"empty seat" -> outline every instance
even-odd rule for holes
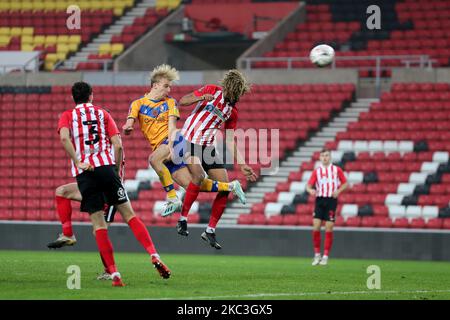
[[[300,180],[305,181],[307,182],[310,178],[313,172],[314,171],[312,171],[306,170],[308,171],[304,171],[302,175],[302,179]]]
[[[127,179],[129,180],[125,180],[124,185],[125,188],[127,192],[137,192],[139,187],[140,181],[138,180],[133,180]]]
[[[421,168],[421,172],[428,173],[428,174],[436,172],[439,166],[439,163],[437,162],[423,162]]]
[[[432,161],[434,162],[441,163],[447,163],[449,160],[449,153],[447,152],[434,152]]]
[[[341,213],[341,214],[344,218],[345,219],[349,217],[353,217],[357,216],[358,212],[358,206],[355,204],[345,204],[342,206]]]
[[[398,145],[398,151],[402,152],[403,153],[408,152],[412,152],[414,149],[414,143],[411,141],[400,141]]]
[[[399,150],[399,148],[398,141],[394,141],[388,140],[389,141],[384,141],[383,146],[383,151],[388,152],[395,152]]]
[[[333,162],[340,162],[344,153],[342,151],[338,150],[332,150],[331,153],[331,157]]]
[[[296,194],[292,192],[280,192],[278,195],[278,197],[277,202],[280,203],[287,205],[292,204],[295,196]]]
[[[404,206],[398,205],[389,205],[388,207],[389,215],[392,219],[396,219],[405,217],[406,211]]]
[[[159,181],[159,178],[155,171],[152,169],[138,169],[136,175],[136,179],[140,181],[147,181],[151,182],[155,181]]]
[[[348,140],[340,140],[338,144],[338,150],[345,152],[348,151],[353,151],[353,142]]]
[[[425,173],[419,173],[415,172],[410,175],[409,182],[415,184],[424,184],[426,181],[427,175],[429,174]]]
[[[416,188],[416,184],[410,183],[400,183],[397,189],[397,194],[406,195],[410,195],[414,193],[414,189]]]
[[[355,171],[348,173],[348,181],[350,184],[361,183],[363,182],[364,176],[363,172],[353,172]]]
[[[306,186],[307,182],[304,181],[300,182],[299,182],[296,181],[291,183],[289,191],[297,194],[301,194],[305,192],[306,190]]]
[[[404,197],[404,195],[400,194],[388,194],[386,197],[385,201],[385,205],[389,206],[390,205],[401,205],[402,201]]]
[[[371,140],[368,145],[369,151],[373,153],[374,152],[378,152],[383,151],[383,142],[378,140]]]
[[[353,147],[355,152],[363,152],[368,150],[368,142],[366,141],[362,141],[358,140],[353,143]]]
[[[423,206],[422,209],[422,215],[425,220],[430,219],[437,218],[439,214],[439,208],[436,206]]]
[[[271,202],[266,204],[264,212],[266,217],[269,217],[273,215],[276,215],[280,214],[282,209],[283,205],[282,203],[273,203]]]
[[[422,207],[420,206],[407,206],[405,215],[406,215],[407,218],[412,219],[421,217],[422,211]]]

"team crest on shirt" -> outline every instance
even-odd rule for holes
[[[209,103],[209,104],[206,105],[204,110],[208,112],[212,113],[217,116],[220,120],[224,122],[226,121],[224,113],[219,109],[214,106],[214,105]]]
[[[123,188],[119,188],[117,192],[117,194],[119,198],[118,200],[122,200],[126,198],[126,194],[124,189]]]

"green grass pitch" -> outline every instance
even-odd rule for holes
[[[66,250],[37,252],[17,251],[0,251],[0,299],[202,299],[226,300],[231,299],[257,300],[296,299],[381,299],[450,299],[450,262],[429,262],[407,261],[331,259],[328,266],[311,266],[311,259],[288,257],[269,257],[163,254],[162,258],[172,270],[172,277],[168,280],[161,279],[151,264],[147,255],[134,253],[116,253],[116,262],[126,285],[122,288],[113,288],[110,281],[100,281],[95,278],[102,270],[98,252],[83,253]],[[81,290],[71,290],[67,288],[67,279],[71,275],[65,272],[70,265],[78,265],[81,271]],[[381,289],[368,290],[367,279],[372,275],[367,273],[367,268],[371,265],[378,265],[381,271]]]

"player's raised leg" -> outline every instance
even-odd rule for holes
[[[181,206],[181,202],[178,198],[176,192],[174,188],[173,181],[171,174],[169,170],[164,163],[170,153],[168,145],[162,144],[151,154],[149,158],[149,162],[152,167],[158,175],[164,189],[167,193],[167,201],[164,212],[163,211],[162,216],[166,216],[171,214],[178,210]]]
[[[58,187],[55,192],[55,196],[56,210],[59,218],[62,225],[62,233],[58,235],[58,238],[54,241],[48,244],[47,247],[55,249],[60,248],[66,246],[72,246],[76,243],[76,239],[73,233],[71,215],[72,217],[72,211],[71,200],[81,202],[81,194],[76,183],[69,183]]]

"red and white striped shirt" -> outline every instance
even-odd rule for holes
[[[343,184],[347,182],[347,180],[342,169],[336,165],[330,164],[328,167],[320,166],[314,170],[307,184],[311,186],[315,185],[316,193],[316,197],[332,197],[332,194]]]
[[[222,89],[220,86],[212,85],[207,85],[193,92],[195,96],[201,96],[205,94],[210,94],[214,96],[213,101],[200,101],[185,122],[181,132],[185,139],[194,144],[209,146],[214,143],[216,133],[225,122],[225,129],[236,129],[238,114],[236,106],[224,101]]]
[[[113,150],[110,139],[113,136],[120,133],[113,119],[110,114],[100,107],[95,106],[90,103],[78,104],[74,109],[65,111],[60,118],[58,126],[58,134],[61,128],[65,127],[70,130],[72,143],[75,149],[77,158],[82,162],[89,163],[94,167],[115,164]],[[75,176],[83,172],[75,166],[72,160],[72,175]]]

